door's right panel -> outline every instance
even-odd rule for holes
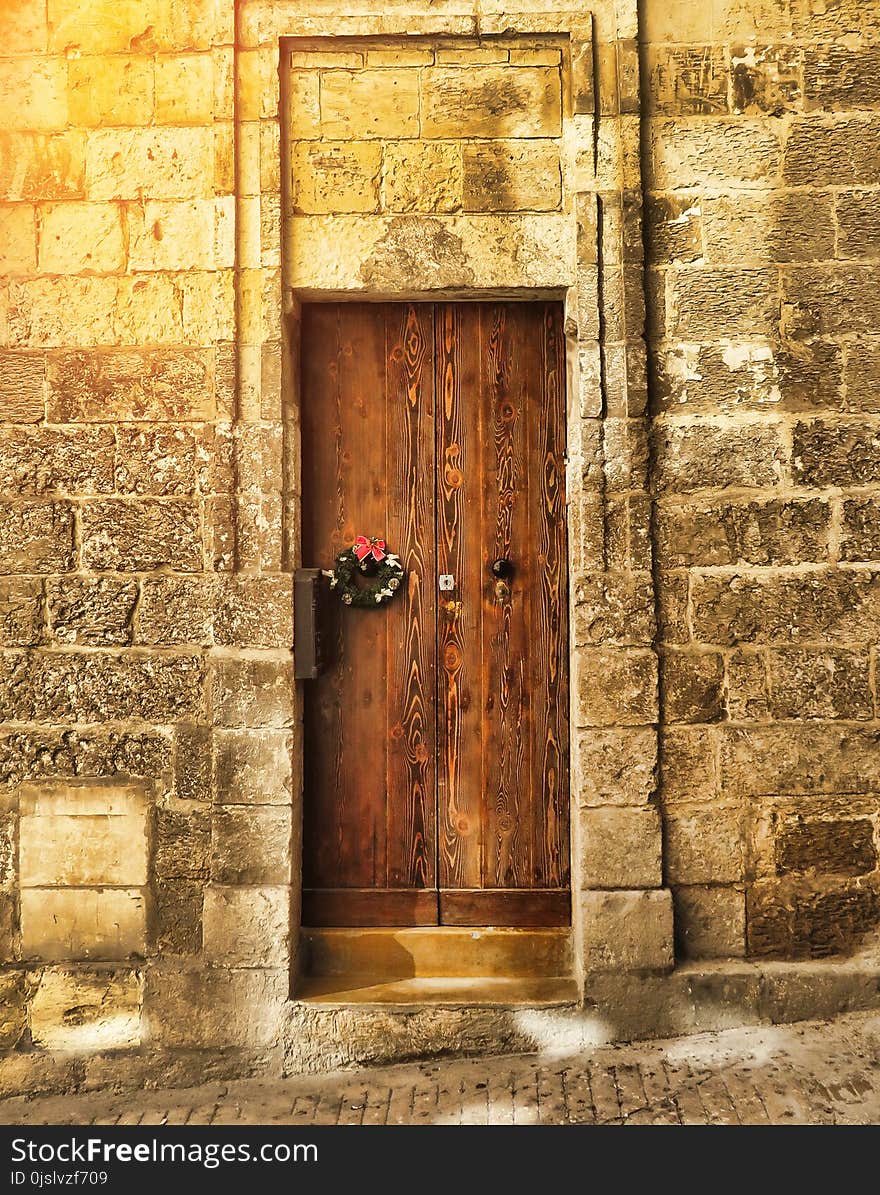
[[[569,920],[567,602],[564,475],[565,375],[560,304],[448,304],[437,309],[437,523],[438,571],[455,576],[455,590],[438,596],[438,801],[440,918],[445,924],[558,924]],[[497,579],[491,567],[496,560],[510,560],[511,576]]]

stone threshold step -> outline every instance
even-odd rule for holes
[[[372,975],[381,982],[424,978],[469,978],[506,980],[549,978],[570,975],[572,971],[571,932],[569,928],[529,929],[443,927],[407,928],[304,928],[301,932],[302,972],[311,978]]]
[[[316,1005],[444,1005],[477,1007],[482,1006],[553,1006],[574,1004],[578,999],[577,985],[573,979],[558,976],[537,978],[427,977],[388,980],[372,975],[350,975],[346,976],[313,976],[301,980],[294,1001]]]

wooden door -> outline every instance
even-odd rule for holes
[[[304,308],[302,333],[303,561],[324,568],[360,534],[383,536],[408,573],[400,595],[377,611],[344,607],[329,591],[325,596],[327,664],[320,678],[304,685],[304,923],[315,925],[551,925],[569,921],[567,605],[564,475],[564,352],[560,304],[463,303],[455,304],[314,304]],[[491,569],[496,560],[511,561],[511,575],[499,579]],[[451,577],[453,588],[440,590],[440,576]]]

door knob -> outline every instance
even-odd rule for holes
[[[500,580],[509,580],[513,573],[513,565],[511,560],[505,557],[501,557],[494,560],[491,566],[492,575]]]
[[[451,616],[457,616],[461,610],[463,605],[462,601],[450,600],[444,603],[444,608],[447,614]]]

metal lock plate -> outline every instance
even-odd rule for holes
[[[455,583],[454,576],[450,574],[441,574],[439,577],[439,589],[444,592],[453,590]]]

